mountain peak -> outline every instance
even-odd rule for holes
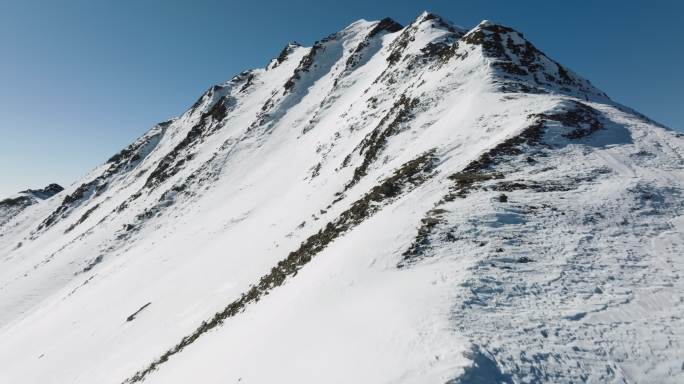
[[[500,24],[487,19],[485,19],[480,22],[480,24],[479,22],[476,28],[492,27],[495,26],[500,25]]]
[[[371,37],[381,31],[386,31],[392,33],[397,32],[403,28],[403,26],[391,18],[387,17],[378,22],[370,33]]]
[[[477,26],[466,33],[461,39],[464,43],[481,47],[500,80],[498,84],[502,89],[535,93],[556,92],[565,93],[588,100],[609,100],[608,95],[594,87],[588,80],[582,78],[547,56],[526,39],[523,34],[510,27],[484,19]]]
[[[423,11],[410,25],[419,25],[424,23],[429,22],[433,28],[439,28],[448,30],[452,32],[457,32],[461,33],[466,31],[439,15],[428,11]]]
[[[425,10],[415,19],[414,23],[419,23],[430,20],[439,19],[443,20],[440,16],[434,13]]]
[[[293,40],[285,45],[285,46],[280,52],[278,56],[270,61],[266,68],[268,70],[273,69],[277,67],[285,61],[294,50],[301,47],[301,44]]]
[[[684,343],[684,278],[684,200],[684,138],[603,97],[589,83],[540,52],[516,30],[486,21],[466,33],[428,11],[405,28],[390,19],[358,22],[305,48],[289,42],[266,68],[245,71],[209,89],[181,116],[157,125],[52,199],[40,200],[26,194],[0,204],[0,361],[3,381],[15,383],[259,383],[282,382],[463,383],[483,378],[501,382],[681,382],[681,347]],[[62,187],[49,186],[37,192],[53,193]]]

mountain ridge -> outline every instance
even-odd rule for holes
[[[242,72],[226,82],[212,86],[183,115],[157,125],[70,188],[0,224],[0,250],[5,268],[0,274],[0,333],[8,342],[0,351],[0,362],[14,363],[2,379],[37,381],[158,382],[260,382],[293,378],[316,382],[476,382],[477,378],[538,382],[678,380],[676,353],[682,350],[682,320],[667,317],[681,307],[681,284],[678,278],[684,241],[677,225],[682,222],[683,138],[618,105],[587,81],[546,56],[514,29],[486,21],[467,31],[427,11],[403,28],[391,19],[358,22],[307,47],[290,43],[264,67]],[[219,358],[229,356],[230,370]],[[642,357],[647,347],[658,352]],[[591,336],[584,344],[577,335]],[[645,336],[634,339],[635,328]]]

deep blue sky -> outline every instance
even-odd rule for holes
[[[0,198],[27,187],[38,187],[53,181],[68,185],[139,136],[154,124],[182,113],[208,86],[225,80],[242,70],[265,65],[291,39],[306,45],[361,18],[370,20],[390,16],[405,25],[426,8],[464,27],[472,27],[483,19],[495,20],[518,29],[545,53],[587,78],[613,98],[673,128],[684,129],[684,31],[684,1],[666,1],[483,1],[317,0],[221,1],[205,0],[181,1],[159,0],[0,0]]]

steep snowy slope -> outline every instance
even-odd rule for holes
[[[514,30],[486,21],[468,31],[426,12],[405,28],[390,19],[356,22],[306,48],[292,42],[264,68],[247,71],[209,89],[183,116],[160,124],[65,191],[13,215],[0,225],[0,383],[264,383],[268,382],[387,383],[582,382],[681,382],[684,335],[683,231],[684,137],[610,100],[602,91],[546,56]]]

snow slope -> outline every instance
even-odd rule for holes
[[[467,31],[427,12],[404,28],[391,20],[356,22],[306,48],[292,42],[264,68],[247,71],[209,89],[185,114],[157,126],[54,198],[27,207],[0,224],[0,383],[263,383],[267,382],[392,383],[579,382],[682,382],[684,349],[683,216],[684,137],[611,100],[586,80],[544,55],[515,30],[487,21]]]

